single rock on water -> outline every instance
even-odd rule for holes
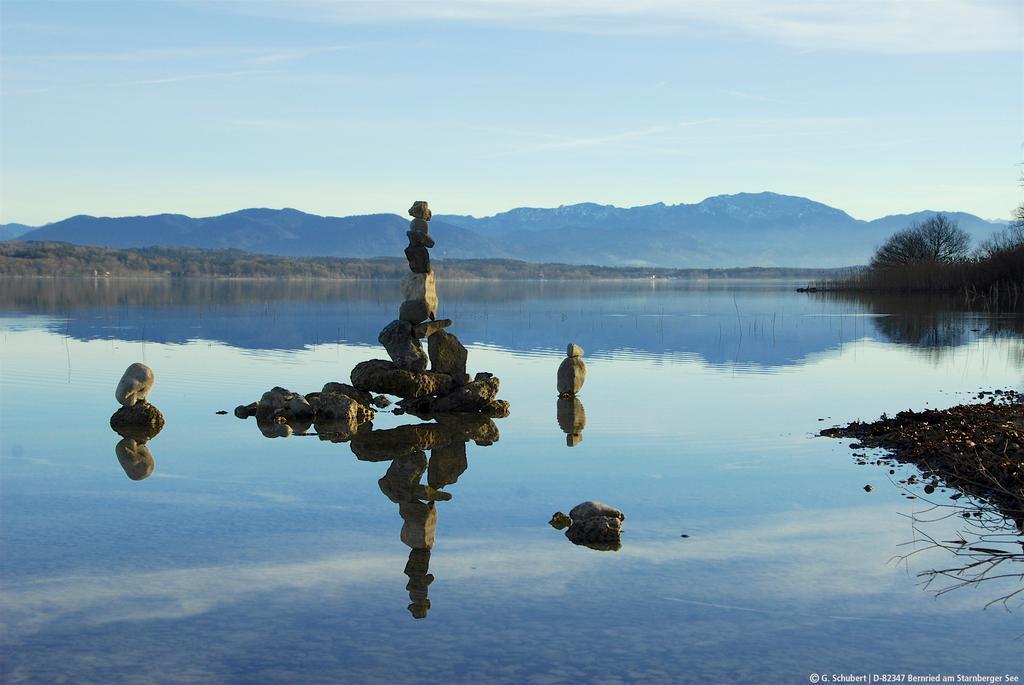
[[[141,401],[145,401],[154,383],[154,373],[149,367],[141,363],[133,363],[126,369],[115,390],[115,397],[120,404],[125,407],[130,407]]]
[[[557,372],[557,385],[558,393],[563,396],[574,396],[582,389],[586,376],[586,366],[583,360],[583,349],[578,345],[570,343],[567,347],[567,358],[562,361]]]

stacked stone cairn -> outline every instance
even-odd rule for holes
[[[110,418],[110,427],[123,438],[115,447],[115,453],[127,476],[133,480],[143,480],[151,475],[155,467],[155,461],[146,443],[160,432],[164,425],[164,418],[160,410],[148,402],[147,398],[154,384],[155,377],[152,369],[144,364],[135,362],[126,369],[115,390],[115,397],[121,406]]]
[[[398,318],[385,326],[378,338],[391,360],[371,360],[358,364],[351,372],[352,385],[363,391],[389,394],[403,398],[398,404],[401,410],[420,416],[449,413],[479,413],[494,417],[508,416],[508,402],[497,399],[500,381],[490,373],[479,373],[471,380],[467,372],[468,352],[455,335],[445,330],[453,324],[451,319],[436,319],[438,304],[435,279],[428,250],[436,244],[428,232],[432,213],[426,201],[416,201],[407,212],[413,217],[407,234],[409,244],[405,251],[410,271],[401,284],[404,300],[400,305]],[[424,338],[428,341],[426,353],[421,343]]]

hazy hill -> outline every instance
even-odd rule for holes
[[[22,224],[14,223],[10,223],[6,224],[0,224],[0,241],[14,239],[34,229],[34,227]]]
[[[805,198],[767,193],[711,196],[700,203],[668,205],[662,203],[630,208],[584,203],[553,208],[519,208],[484,218],[461,215],[435,215],[430,228],[437,241],[436,258],[478,258],[607,265],[709,268],[743,266],[834,267],[866,262],[874,248],[894,231],[936,212],[889,216],[870,222],[855,219],[842,211]],[[119,218],[76,216],[14,236],[21,240],[52,241],[120,248],[163,246],[230,248],[271,255],[353,257],[400,256],[407,243],[408,218],[392,214],[325,217],[290,209],[247,209],[220,216],[197,218],[173,214]],[[949,212],[977,241],[987,238],[999,226],[967,213]]]

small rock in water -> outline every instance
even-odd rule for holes
[[[572,524],[571,518],[559,510],[550,518],[549,524],[554,528],[560,530],[567,528]]]
[[[219,410],[215,412],[215,414],[220,415],[226,415],[229,413],[225,410]]]
[[[863,487],[865,492],[872,492],[874,488],[873,487],[872,485],[868,484]]]

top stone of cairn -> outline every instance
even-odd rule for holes
[[[408,212],[412,217],[426,221],[430,221],[432,214],[426,201],[415,201],[408,211]]]

